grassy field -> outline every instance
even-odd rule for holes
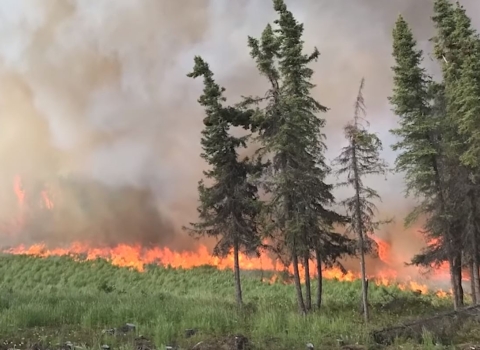
[[[364,327],[359,313],[360,283],[326,281],[324,289],[324,307],[319,311],[304,318],[298,315],[294,298],[293,286],[280,283],[270,285],[261,281],[260,272],[245,272],[243,280],[244,295],[247,306],[240,314],[235,307],[232,272],[206,267],[184,270],[151,266],[143,273],[115,267],[104,261],[77,262],[65,257],[42,259],[24,256],[2,256],[0,260],[0,340],[5,342],[0,348],[29,348],[35,343],[42,348],[54,348],[68,341],[84,348],[99,348],[106,343],[113,349],[132,349],[133,336],[143,335],[151,341],[144,348],[155,346],[160,349],[173,344],[188,349],[199,342],[205,341],[198,349],[221,349],[232,335],[241,334],[247,337],[256,349],[304,349],[307,342],[314,344],[316,349],[336,349],[340,339],[346,344],[362,344],[367,348],[372,347],[368,335],[370,329],[396,323],[407,318],[420,316],[451,307],[449,300],[430,295],[418,296],[411,292],[403,292],[395,288],[371,286],[372,322],[369,328]],[[136,331],[121,337],[102,333],[105,329],[122,326],[126,323],[136,324]],[[198,329],[197,334],[190,338],[185,335],[185,329]],[[414,348],[413,344],[403,343],[402,349]],[[420,348],[428,348],[428,342]]]

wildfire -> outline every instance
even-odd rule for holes
[[[212,256],[206,246],[202,245],[194,252],[176,252],[166,248],[155,247],[151,248],[121,244],[111,248],[93,248],[81,242],[76,242],[66,248],[61,248],[49,249],[43,244],[37,244],[27,247],[23,245],[3,251],[6,253],[16,255],[30,255],[39,257],[60,256],[70,256],[74,258],[86,260],[94,260],[99,258],[106,259],[116,266],[133,268],[141,272],[144,272],[146,266],[150,264],[157,264],[165,266],[170,266],[174,268],[189,268],[206,265],[214,266],[220,269],[232,269],[234,262],[233,255],[230,255],[223,259]],[[244,255],[240,255],[240,264],[243,270],[259,270],[276,271],[276,264],[274,260],[264,254],[259,257],[249,257]],[[323,272],[326,279],[332,279],[336,278],[343,281],[353,281],[358,277],[349,271],[346,275],[339,269],[330,269]],[[278,276],[272,278],[272,283],[276,280]]]
[[[141,272],[145,271],[146,266],[150,264],[156,264],[186,269],[198,266],[207,265],[215,266],[219,269],[231,269],[235,263],[232,254],[223,259],[212,256],[207,247],[201,244],[195,252],[178,252],[165,247],[154,247],[150,248],[134,245],[120,244],[114,247],[93,247],[84,242],[75,242],[64,248],[50,248],[43,244],[36,244],[28,247],[23,245],[5,250],[4,253],[30,255],[39,257],[60,256],[68,256],[80,260],[94,260],[99,258],[107,260],[112,264],[116,266],[133,268]],[[390,244],[372,235],[379,247],[379,258],[386,267],[369,278],[379,285],[391,285],[397,281],[397,271],[391,266],[391,248]],[[240,265],[243,270],[254,270],[277,271],[277,261],[265,253],[258,257],[240,256]],[[322,271],[322,276],[327,279],[336,279],[342,281],[353,281],[359,278],[359,273],[350,271],[346,272],[339,268],[330,268]],[[25,192],[22,186],[21,178],[17,176],[14,180],[14,189],[21,211],[26,207],[25,198]],[[398,285],[400,289],[417,291],[424,294],[428,292],[427,286],[415,281],[408,281]],[[40,194],[44,209],[53,210],[55,204],[45,189]],[[270,283],[277,283],[279,276],[277,272],[272,277],[264,281]],[[316,266],[311,262],[310,270],[315,278]],[[442,296],[448,296],[447,292],[441,291],[436,294]],[[305,272],[300,266],[301,277],[304,281]],[[286,272],[292,274],[293,270],[291,266],[286,268]]]
[[[14,191],[17,197],[20,208],[21,206],[22,208],[25,202],[25,192],[23,188],[22,183],[20,176],[16,175],[14,179]]]
[[[44,189],[41,193],[42,198],[46,208],[49,209],[53,209],[53,202],[50,198],[47,191],[45,190]]]
[[[386,262],[390,262],[391,252],[391,245],[386,242],[373,235],[368,235],[377,243],[378,249],[378,255],[381,261]]]

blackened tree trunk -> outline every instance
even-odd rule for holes
[[[312,307],[311,286],[310,272],[309,265],[309,255],[307,252],[304,256],[304,260],[305,278],[305,306],[307,311],[310,311]]]
[[[473,305],[476,305],[478,300],[477,297],[477,290],[474,276],[475,264],[473,260],[471,260],[469,265],[470,279],[471,285],[471,289],[472,301]]]
[[[292,254],[292,259],[294,274],[294,280],[297,298],[298,308],[300,313],[304,315],[306,315],[306,309],[304,301],[303,296],[299,271],[299,266],[298,257],[296,252],[295,245]]]
[[[454,297],[454,308],[456,309],[460,308],[464,306],[464,293],[462,283],[462,265],[461,252],[454,255],[452,262],[452,278]]]
[[[472,257],[471,276],[470,276],[472,284],[472,298],[475,304],[480,303],[480,282],[479,269],[480,263],[479,259],[478,242],[478,238],[480,234],[476,221],[477,211],[476,194],[474,189],[472,189],[469,194],[469,198],[471,209],[471,216],[473,231],[471,235],[471,240],[472,248],[471,253]]]
[[[323,286],[322,265],[322,257],[320,251],[321,250],[317,248],[315,254],[316,252],[316,258],[317,276],[317,280],[318,286],[317,284],[316,299],[316,305],[317,309],[320,309],[322,302]]]
[[[478,304],[480,303],[480,284],[479,267],[480,266],[475,263],[474,262],[473,270],[473,274],[471,278],[475,287],[475,303]]]
[[[241,307],[243,306],[243,302],[241,284],[240,272],[239,255],[239,247],[238,242],[234,242],[234,271],[235,285],[235,289],[236,301],[238,306]]]
[[[455,264],[455,260],[453,257],[449,257],[448,261],[449,265],[450,282],[452,287],[453,297],[453,304],[454,310],[459,310],[457,309],[461,306],[459,300],[459,295],[460,291],[459,290],[457,281]]]

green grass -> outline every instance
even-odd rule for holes
[[[0,258],[0,340],[7,339],[22,348],[33,342],[57,344],[67,341],[98,349],[104,343],[129,348],[129,343],[107,335],[102,335],[102,329],[117,327],[129,322],[137,325],[137,335],[141,334],[149,339],[160,349],[173,342],[187,349],[201,340],[216,339],[240,333],[250,339],[256,349],[304,349],[307,342],[315,344],[317,349],[338,348],[338,339],[343,339],[345,343],[369,345],[368,330],[396,323],[407,318],[420,316],[451,308],[449,300],[438,298],[432,295],[419,296],[390,287],[371,286],[372,322],[369,328],[364,327],[359,312],[360,282],[324,281],[323,309],[305,317],[298,316],[293,286],[279,283],[271,285],[261,282],[260,272],[249,271],[243,274],[243,287],[246,309],[239,313],[234,302],[233,278],[231,271],[219,271],[211,267],[202,267],[189,270],[174,269],[152,266],[143,273],[113,266],[105,261],[76,262],[66,257],[39,258],[6,255]],[[184,331],[191,328],[199,329],[199,333],[192,338],[186,339]],[[408,349],[408,343],[403,348]]]

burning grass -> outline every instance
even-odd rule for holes
[[[159,349],[174,342],[187,346],[206,339],[220,339],[236,334],[243,334],[259,349],[279,349],[304,348],[304,344],[310,342],[322,348],[338,348],[338,341],[342,340],[348,344],[369,344],[369,329],[364,328],[359,310],[360,296],[360,282],[326,280],[324,288],[324,305],[321,311],[304,318],[298,315],[294,298],[293,286],[279,282],[270,284],[261,281],[267,277],[259,271],[244,271],[243,287],[247,306],[243,312],[237,312],[233,298],[233,279],[230,271],[222,271],[206,266],[187,270],[149,266],[143,272],[114,266],[105,260],[79,262],[67,257],[38,258],[30,256],[18,256],[4,255],[0,260],[0,339],[13,339],[20,344],[17,348],[26,348],[29,342],[58,343],[69,341],[97,348],[103,344],[115,345],[118,340],[102,334],[102,329],[115,327],[130,322],[137,325],[137,332],[151,339]],[[405,318],[421,316],[450,308],[449,299],[439,298],[433,294],[420,295],[411,291],[403,291],[393,286],[371,286],[370,292],[373,315],[372,328],[397,323]],[[185,329],[198,329],[198,334],[190,338],[185,338]]]

